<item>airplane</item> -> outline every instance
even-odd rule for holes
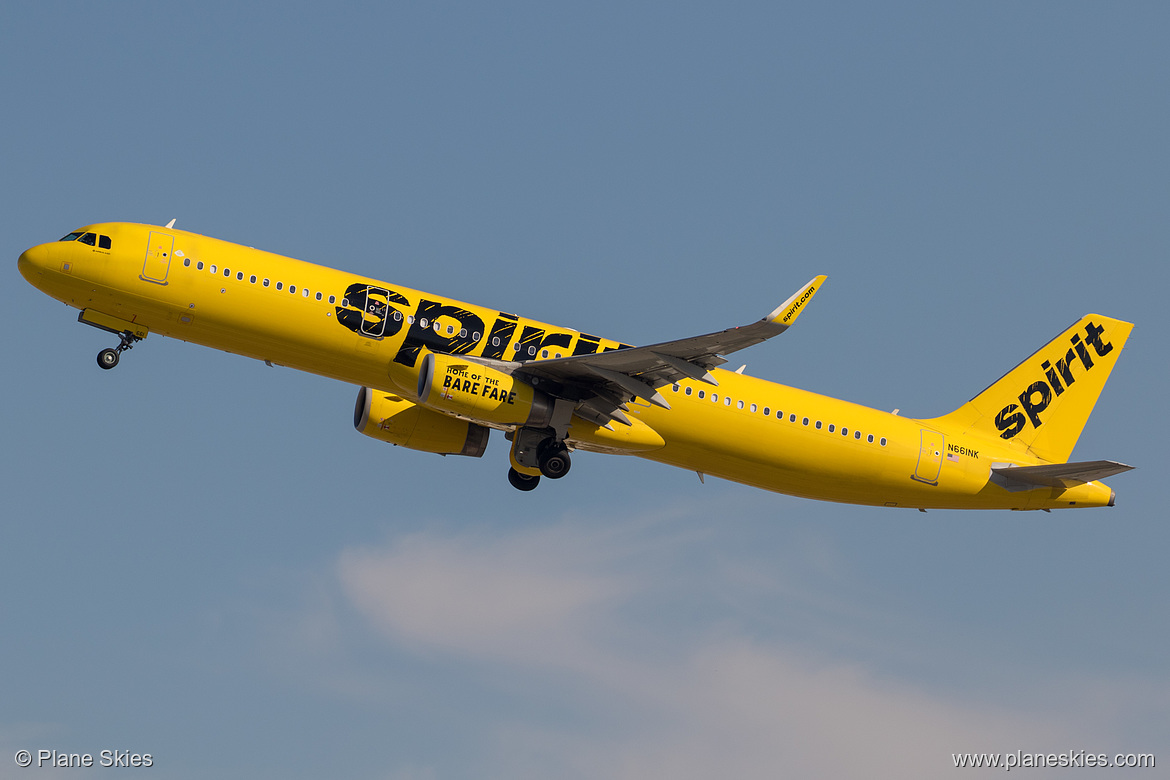
[[[1115,505],[1115,492],[1099,480],[1133,468],[1114,461],[1067,462],[1133,326],[1100,314],[1087,314],[954,412],[934,419],[914,419],[722,369],[726,356],[786,332],[827,278],[818,275],[760,321],[718,332],[639,347],[173,228],[175,220],[164,226],[116,222],[93,224],[21,253],[18,270],[35,288],[79,311],[78,321],[115,334],[120,343],[97,354],[99,367],[112,370],[127,350],[153,333],[337,379],[359,386],[353,425],[366,436],[418,451],[481,458],[494,429],[510,442],[508,481],[522,492],[568,474],[574,450],[635,456],[775,492],[819,500],[885,507],[1038,510]]]

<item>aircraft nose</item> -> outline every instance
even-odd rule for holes
[[[18,271],[31,283],[33,276],[43,273],[48,268],[50,251],[47,245],[42,244],[28,249],[19,256],[18,263]]]

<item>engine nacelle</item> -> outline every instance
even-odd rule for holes
[[[490,432],[489,428],[445,415],[422,407],[399,396],[363,387],[359,392],[355,406],[354,425],[359,432],[377,439],[416,450],[441,454],[451,454],[480,457],[486,449]]]
[[[447,354],[427,353],[422,359],[418,377],[417,392],[418,401],[428,407],[459,415],[488,425],[544,427],[550,423],[553,402],[551,398],[520,379],[491,367]]]

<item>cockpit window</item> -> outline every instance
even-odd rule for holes
[[[96,234],[91,232],[75,231],[59,239],[60,242],[75,241],[79,241],[84,244],[108,250],[111,249],[111,240],[109,236]]]

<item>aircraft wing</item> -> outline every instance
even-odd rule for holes
[[[1105,460],[1020,467],[1010,466],[996,466],[991,469],[995,474],[1008,481],[1053,487],[1067,487],[1073,484],[1094,481],[1133,469],[1134,467],[1113,461]]]
[[[684,379],[693,379],[717,385],[709,370],[726,362],[723,356],[769,339],[788,329],[827,277],[823,275],[814,278],[768,315],[751,324],[704,335],[639,347],[633,347],[594,354],[526,362],[514,369],[513,374],[554,395],[578,402],[576,411],[580,415],[603,426],[613,419],[629,424],[622,412],[629,397],[638,397],[665,408],[670,408],[656,388]]]

